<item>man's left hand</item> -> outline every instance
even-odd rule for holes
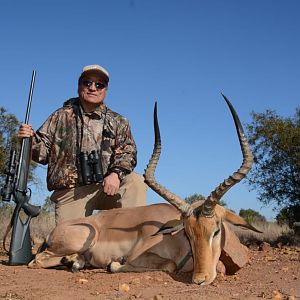
[[[112,172],[112,173],[105,177],[103,183],[104,189],[104,193],[105,193],[110,196],[113,196],[118,193],[120,185],[120,181],[117,173]]]

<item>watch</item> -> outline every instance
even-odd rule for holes
[[[114,172],[115,173],[118,175],[120,181],[122,181],[128,173],[128,172],[121,168],[115,167],[116,168],[112,168],[109,172],[110,173]]]

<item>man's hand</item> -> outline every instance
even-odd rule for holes
[[[120,185],[120,181],[117,173],[112,172],[112,173],[108,175],[108,176],[104,178],[103,184],[104,188],[104,193],[105,193],[110,196],[113,196],[118,193]]]
[[[17,135],[18,138],[27,138],[33,136],[34,132],[31,124],[21,124],[20,128]]]

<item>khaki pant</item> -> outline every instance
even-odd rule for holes
[[[51,199],[55,204],[55,219],[57,224],[63,221],[92,215],[94,210],[105,210],[114,208],[129,207],[142,206],[146,205],[146,201],[147,187],[142,176],[136,173],[129,173],[121,182],[119,193],[114,196],[109,196],[104,193],[103,190],[102,184],[98,183],[68,189],[58,190],[51,195]]]

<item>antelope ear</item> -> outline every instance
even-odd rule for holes
[[[172,234],[176,233],[184,228],[183,221],[182,219],[178,220],[179,219],[172,219],[174,220],[170,220],[163,225],[159,230],[158,232],[153,235],[170,233]]]
[[[224,214],[223,216],[224,220],[225,220],[232,224],[236,226],[238,226],[246,228],[255,232],[262,233],[262,232],[257,229],[253,226],[247,222],[241,217],[230,211],[226,209]]]

